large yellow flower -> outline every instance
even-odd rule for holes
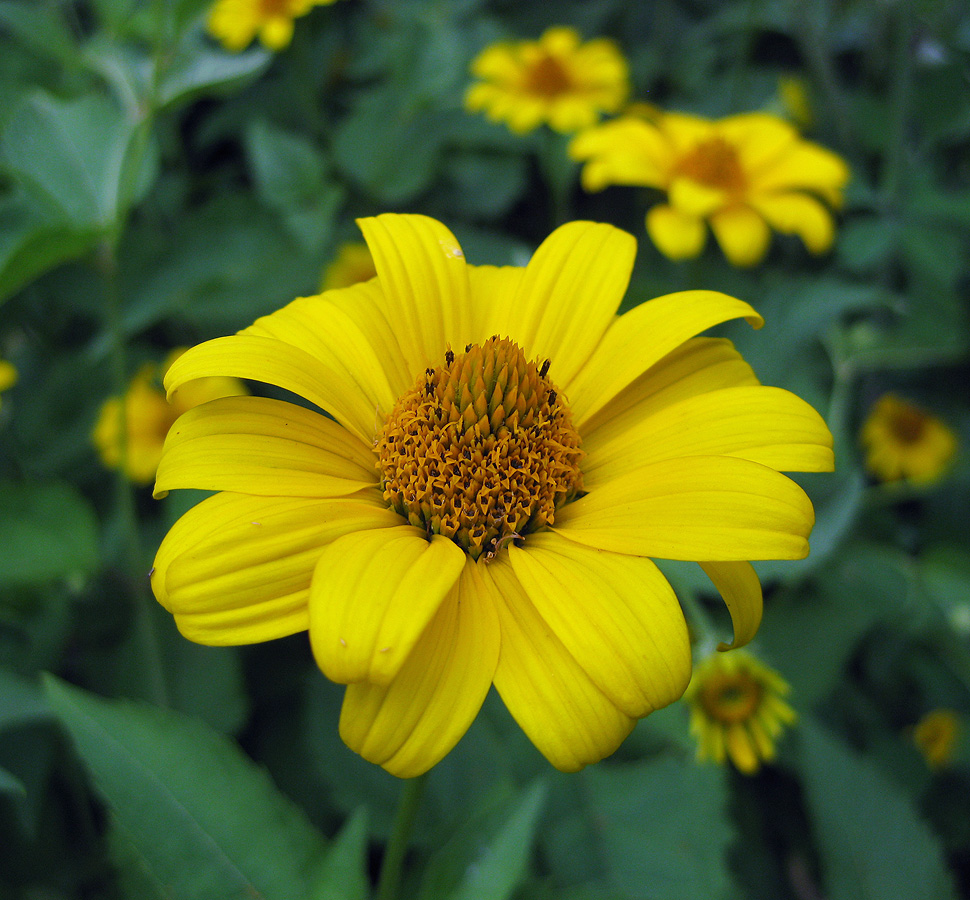
[[[888,482],[907,480],[915,484],[929,484],[939,479],[947,470],[956,452],[958,444],[956,435],[943,421],[917,406],[891,393],[882,396],[873,407],[861,429],[860,439],[866,450],[866,468],[880,480]]]
[[[690,729],[698,741],[697,758],[723,764],[728,757],[740,771],[746,774],[754,774],[764,762],[773,761],[776,750],[775,744],[785,727],[796,720],[796,713],[783,698],[789,691],[789,685],[777,672],[763,664],[750,654],[742,651],[734,653],[717,653],[708,657],[697,666],[684,697],[690,709]]]
[[[287,47],[292,39],[295,18],[305,15],[315,6],[332,4],[336,0],[217,0],[210,11],[208,19],[208,30],[228,51],[241,52],[258,36],[263,45],[271,50],[277,51]]]
[[[805,556],[814,512],[803,490],[777,470],[828,470],[832,467],[831,436],[815,410],[785,390],[762,386],[728,341],[694,336],[731,318],[762,322],[748,304],[716,292],[695,291],[661,297],[617,317],[636,253],[633,237],[608,225],[574,221],[554,231],[525,268],[467,265],[455,237],[436,220],[414,215],[386,215],[360,221],[379,276],[369,282],[297,300],[239,333],[198,345],[174,363],[165,381],[174,397],[196,378],[225,375],[255,379],[287,389],[333,417],[278,399],[243,397],[215,401],[187,412],[171,430],[157,477],[156,494],[180,487],[219,490],[177,521],[158,551],[151,583],[185,636],[207,644],[265,641],[307,629],[317,662],[328,678],[347,685],[339,729],[349,747],[400,777],[416,776],[441,759],[468,729],[493,682],[514,718],[555,767],[574,771],[613,752],[640,717],[680,697],[692,666],[686,627],[676,596],[649,556],[700,561],[730,605],[737,645],[751,639],[761,619],[761,588],[748,560]]]
[[[595,39],[583,44],[576,30],[566,27],[555,27],[547,30],[538,40],[495,44],[488,47],[471,63],[472,74],[481,80],[469,88],[465,100],[466,109],[473,112],[483,111],[491,120],[505,122],[512,131],[523,133],[531,131],[545,123],[561,133],[573,133],[596,124],[602,113],[613,113],[620,109],[629,91],[628,67],[617,45],[609,39]]]
[[[612,184],[656,187],[666,192],[668,203],[652,206],[645,221],[649,235],[662,253],[675,260],[697,257],[705,246],[708,222],[727,259],[735,266],[753,266],[764,258],[770,242],[770,229],[798,235],[813,254],[826,252],[834,240],[834,219],[820,199],[837,208],[841,203],[841,192],[850,174],[843,159],[819,145],[801,139],[794,127],[777,117],[762,113],[749,113],[716,120],[669,112],[654,121],[626,116],[579,134],[570,145],[570,156],[585,163],[581,182],[591,192]]]

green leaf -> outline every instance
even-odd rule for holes
[[[312,869],[324,851],[323,841],[301,813],[231,741],[193,720],[139,703],[104,700],[47,675],[45,681],[49,702],[70,734],[93,779],[155,881],[180,900],[289,900],[310,896]]]
[[[325,175],[324,161],[321,152],[302,136],[285,131],[264,120],[257,120],[250,124],[245,133],[245,146],[250,167],[259,196],[275,209],[286,210],[310,203],[321,189]]]
[[[481,847],[476,859],[469,861],[463,880],[455,892],[450,895],[451,900],[508,900],[525,877],[529,858],[540,812],[548,790],[548,784],[537,780],[526,792],[524,797],[489,843]]]
[[[816,725],[806,720],[799,729],[804,783],[822,859],[822,866],[830,900],[949,900],[956,896],[938,841],[905,795],[864,759]]]
[[[0,795],[9,795],[26,796],[26,788],[21,781],[3,767],[0,767]]]
[[[360,807],[352,816],[332,843],[320,866],[310,900],[360,900],[369,894],[367,871],[368,815],[366,807]]]
[[[0,5],[0,24],[33,52],[46,57],[63,65],[77,60],[77,46],[70,32],[60,14],[57,6],[22,0],[4,0]]]
[[[725,811],[727,795],[724,769],[665,757],[646,764],[592,767],[583,773],[590,810],[604,858],[609,882],[630,900],[717,900],[733,896],[726,855],[732,832]]]
[[[97,522],[89,504],[69,485],[55,482],[45,483],[19,483],[7,481],[0,483],[0,559],[0,586],[36,584],[58,578],[83,574],[93,571],[98,565]]]
[[[232,54],[213,48],[200,29],[191,31],[179,46],[170,66],[166,68],[158,88],[158,102],[161,109],[185,103],[203,96],[212,95],[222,96],[237,91],[264,72],[272,59],[272,54],[261,47],[253,47],[241,53]]]
[[[47,719],[50,715],[50,711],[38,685],[30,680],[0,667],[0,730]]]

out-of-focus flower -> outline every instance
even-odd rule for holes
[[[146,363],[133,377],[123,398],[111,397],[104,402],[92,434],[92,439],[106,468],[118,468],[123,463],[126,476],[135,484],[150,484],[154,479],[168,431],[179,416],[190,408],[217,398],[247,394],[246,388],[238,379],[219,376],[200,379],[191,383],[170,405],[161,389],[161,377],[186,348],[173,350],[161,368],[156,363]],[[122,441],[122,419],[127,433],[127,441]]]
[[[959,737],[960,723],[956,713],[949,709],[936,709],[926,714],[913,728],[913,741],[931,769],[938,769],[946,766],[952,761]]]
[[[866,452],[866,468],[879,480],[887,482],[906,480],[916,484],[928,484],[940,478],[947,469],[956,452],[958,444],[956,435],[946,424],[923,409],[891,393],[886,393],[875,403],[862,427],[860,437]]]
[[[662,253],[675,260],[697,257],[705,247],[708,223],[727,258],[734,266],[745,267],[759,263],[767,252],[772,228],[779,232],[797,234],[813,254],[827,251],[834,240],[834,219],[820,198],[837,209],[850,171],[837,154],[801,138],[794,126],[767,113],[749,113],[716,120],[668,112],[654,122],[628,115],[593,128],[572,139],[569,155],[584,163],[581,182],[589,192],[614,184],[656,187],[666,192],[668,202],[649,209],[646,224],[649,235]]]
[[[16,368],[10,363],[4,360],[0,359],[0,393],[6,391],[16,383],[18,376]]]
[[[157,475],[156,495],[181,487],[218,490],[175,523],[156,554],[152,587],[185,636],[206,644],[262,642],[306,629],[323,674],[346,687],[340,733],[350,748],[402,778],[421,774],[445,755],[468,728],[493,683],[521,728],[556,767],[572,772],[613,752],[640,718],[680,697],[692,665],[685,621],[673,591],[649,556],[699,561],[729,604],[738,646],[750,640],[760,623],[763,594],[750,559],[804,557],[814,517],[807,495],[780,471],[831,471],[832,437],[818,413],[787,391],[761,385],[728,341],[694,337],[719,322],[742,317],[761,325],[751,306],[716,292],[694,291],[657,298],[617,317],[636,255],[635,239],[609,225],[573,221],[548,236],[526,267],[469,266],[456,239],[441,223],[423,216],[387,215],[359,221],[379,275],[371,281],[297,300],[239,333],[191,348],[169,371],[165,385],[175,397],[198,377],[224,374],[261,380],[299,395],[334,418],[282,400],[252,397],[222,399],[188,411],[171,431]]]
[[[814,121],[814,115],[808,90],[804,78],[798,76],[786,75],[780,77],[778,81],[778,94],[783,110],[790,120],[802,129],[810,128]]]
[[[493,121],[505,122],[512,131],[522,133],[531,131],[545,123],[558,132],[573,133],[594,125],[602,113],[614,113],[620,109],[629,92],[628,66],[614,41],[602,38],[583,43],[576,30],[566,27],[554,27],[547,30],[538,41],[504,42],[488,46],[471,64],[472,75],[481,80],[467,89],[465,107],[472,112],[482,111]]]
[[[791,689],[781,675],[743,650],[713,654],[696,666],[689,686],[683,696],[690,708],[690,730],[698,742],[697,758],[723,764],[728,757],[743,774],[754,774],[764,762],[770,762],[775,756],[777,740],[786,726],[796,722],[796,713],[783,698]]]
[[[308,13],[313,7],[332,4],[336,0],[216,0],[210,11],[208,19],[208,30],[230,52],[241,52],[258,36],[262,44],[270,50],[278,51],[288,46],[292,38],[295,19]]]
[[[369,280],[377,275],[370,251],[366,244],[362,242],[350,242],[342,245],[339,250],[336,257],[325,269],[322,284],[323,291],[346,287]]]

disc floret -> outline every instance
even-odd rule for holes
[[[385,501],[412,524],[453,540],[476,561],[484,553],[489,560],[509,542],[553,523],[556,509],[582,491],[580,436],[572,424],[570,411],[549,377],[549,360],[528,361],[520,348],[509,339],[493,336],[481,344],[469,344],[461,355],[448,350],[440,367],[429,367],[399,399],[380,432],[375,445]]]

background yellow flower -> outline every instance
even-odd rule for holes
[[[322,291],[330,290],[349,286],[375,277],[376,271],[370,251],[365,243],[359,242],[349,242],[341,245],[336,257],[325,269],[321,287]]]
[[[913,729],[913,741],[931,769],[938,769],[947,766],[953,759],[957,746],[961,729],[959,717],[956,712],[950,709],[935,709],[923,716]]]
[[[0,393],[6,391],[16,383],[18,376],[16,368],[10,363],[4,360],[0,359]]]
[[[579,33],[568,27],[555,27],[547,30],[538,40],[495,44],[486,48],[472,63],[471,71],[480,81],[468,88],[464,104],[470,112],[483,111],[491,120],[505,122],[512,131],[526,133],[544,124],[562,133],[573,133],[593,125],[603,113],[614,113],[621,107],[629,91],[627,64],[617,45],[609,39],[595,39],[582,44]]]
[[[208,26],[210,33],[220,41],[227,50],[238,52],[246,48],[258,36],[262,44],[270,50],[278,51],[286,47],[292,39],[295,18],[305,15],[312,7],[332,4],[336,0],[217,0],[209,13]]]
[[[888,482],[906,480],[916,484],[927,484],[937,480],[945,473],[956,452],[958,444],[956,435],[943,421],[891,392],[882,396],[874,405],[861,429],[860,439],[866,451],[866,468],[879,480]]]
[[[748,113],[715,120],[670,111],[652,121],[626,116],[579,134],[570,145],[570,156],[585,163],[581,181],[588,191],[600,190],[610,184],[651,186],[667,192],[667,203],[652,206],[647,215],[647,230],[658,249],[673,260],[697,257],[705,247],[708,224],[728,260],[738,267],[752,266],[762,261],[769,247],[771,230],[798,235],[813,254],[825,253],[834,240],[834,221],[824,202],[837,209],[850,172],[841,157],[818,145],[801,139],[792,125],[767,113]]]

